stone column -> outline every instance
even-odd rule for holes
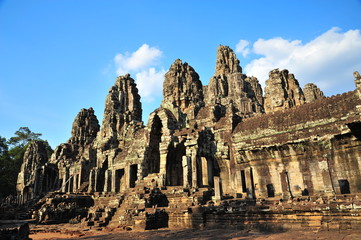
[[[99,183],[98,185],[99,178],[98,180],[99,176],[99,170],[97,167],[94,171],[94,190],[95,192],[99,192]]]
[[[69,175],[69,173],[67,169],[65,169],[65,171],[63,175],[63,180],[62,187],[61,191],[64,192],[68,191],[67,190],[67,182]]]
[[[79,190],[82,184],[82,179],[84,178],[83,173],[83,165],[80,166],[79,174],[78,177],[79,175],[78,181],[77,185],[78,183],[78,188]]]
[[[116,170],[114,169],[112,170],[111,179],[111,192],[116,192]]]
[[[192,176],[192,187],[194,188],[198,187],[197,180],[197,158],[195,153],[193,151],[192,153],[191,160]]]
[[[202,176],[202,186],[207,186],[209,185],[208,180],[209,180],[208,171],[208,166],[207,159],[205,157],[201,157],[201,166],[202,170],[201,168]]]
[[[253,181],[252,170],[251,168],[247,168],[246,170],[245,168],[246,181],[247,197],[247,198],[252,199],[254,198],[254,190]]]
[[[235,179],[236,179],[235,181],[236,183],[237,193],[241,193],[243,192],[242,185],[242,181],[241,172],[240,170],[236,170]]]
[[[94,173],[94,169],[91,169],[90,172],[89,177],[89,181],[88,192],[91,193],[89,192],[94,192],[95,188]]]
[[[160,155],[159,172],[161,174],[165,174],[166,172],[167,152],[168,154],[168,146],[165,144],[160,143]]]
[[[214,187],[215,197],[214,195],[213,200],[217,201],[221,200],[221,193],[220,178],[219,176],[214,176]]]
[[[79,174],[76,174],[72,177],[74,178],[73,181],[73,192],[77,192],[78,188],[78,184]]]
[[[109,180],[109,171],[107,170],[105,170],[104,187],[104,192],[109,192],[110,187],[109,184],[110,186],[109,182],[110,178]]]
[[[67,185],[67,192],[71,193],[73,192],[73,188],[74,180],[75,175],[71,174],[73,175],[70,175]]]
[[[190,157],[188,156],[182,156],[182,160],[183,174],[183,186],[184,188],[188,188],[190,185],[189,178],[191,174],[190,173]]]

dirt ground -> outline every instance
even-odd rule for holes
[[[168,229],[144,231],[108,230],[99,231],[95,230],[83,231],[69,225],[62,225],[64,226],[53,228],[50,226],[46,226],[46,228],[32,228],[33,232],[29,237],[34,240],[55,239],[73,239],[104,240],[133,239],[131,240],[142,239],[148,239],[152,240],[165,239],[179,240],[184,239],[197,239],[216,240],[220,239],[235,240],[248,240],[252,239],[257,240],[287,240],[289,239],[296,240],[361,240],[361,232],[346,230],[341,232],[329,231],[306,231],[292,230],[283,232],[271,233],[265,233],[254,231],[250,231],[231,229],[208,229],[204,230],[188,229],[178,229],[172,230]]]

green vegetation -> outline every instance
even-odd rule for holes
[[[35,140],[44,141],[48,149],[48,155],[52,154],[52,150],[50,146],[47,141],[40,139],[41,134],[32,132],[28,127],[20,127],[18,131],[15,132],[15,136],[7,140],[0,136],[0,199],[12,194],[13,196],[16,192],[16,185],[17,179],[26,149],[30,142],[35,141]]]

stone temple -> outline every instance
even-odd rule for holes
[[[26,152],[17,183],[17,203],[32,207],[28,214],[40,222],[76,222],[85,228],[126,226],[137,229],[154,229],[166,227],[222,227],[226,226],[268,228],[292,228],[356,229],[361,227],[361,76],[355,71],[356,90],[327,98],[315,84],[307,84],[302,90],[295,76],[287,70],[274,69],[270,72],[264,91],[256,78],[243,74],[240,63],[232,49],[221,45],[217,50],[215,73],[207,85],[203,85],[195,69],[180,59],[175,60],[164,77],[162,105],[150,114],[147,125],[142,122],[142,107],[136,84],[129,74],[117,78],[106,97],[104,115],[101,126],[92,108],[82,109],[74,120],[70,139],[56,148],[49,160],[43,142],[32,142]]]

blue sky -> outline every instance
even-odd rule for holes
[[[214,74],[216,49],[219,44],[228,45],[235,50],[245,73],[256,76],[263,85],[269,71],[277,67],[289,69],[303,85],[314,81],[328,96],[354,89],[353,70],[361,71],[361,0],[334,1],[330,0],[256,1],[227,0],[219,1],[204,0],[192,1],[167,1],[65,0],[0,0],[0,136],[10,138],[19,127],[28,126],[32,131],[42,133],[44,139],[48,140],[53,148],[59,144],[67,141],[70,136],[72,122],[81,108],[93,107],[100,123],[102,121],[105,98],[117,75],[129,71],[139,84],[143,107],[143,119],[147,122],[149,113],[159,107],[162,94],[162,77],[174,60],[180,58],[195,68],[204,84],[208,84],[209,78]]]

